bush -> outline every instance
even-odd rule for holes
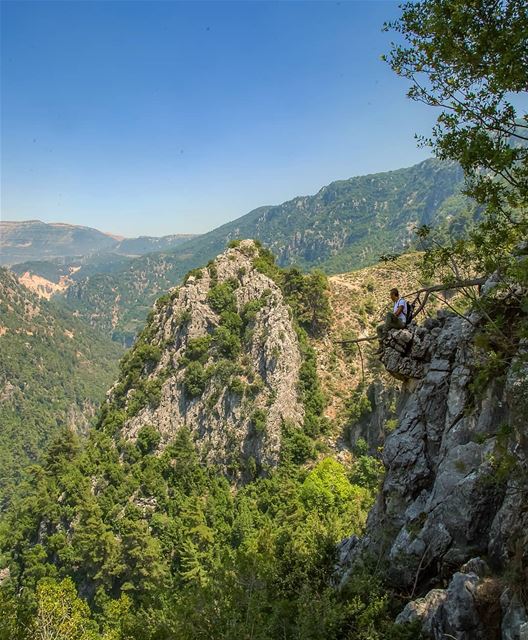
[[[313,459],[316,454],[316,449],[313,440],[306,435],[301,429],[293,425],[287,423],[283,426],[282,435],[282,443],[281,458],[284,463],[292,463],[298,465],[304,464],[309,459]]]
[[[235,377],[229,384],[229,389],[232,393],[243,396],[247,386],[239,377]]]
[[[194,398],[202,395],[206,385],[207,379],[207,374],[202,364],[198,360],[190,362],[185,371],[183,382],[185,391],[189,398]]]
[[[204,365],[211,342],[211,336],[202,336],[188,340],[184,358],[189,361],[199,361]]]
[[[331,510],[343,511],[356,496],[354,488],[347,477],[346,471],[342,464],[331,458],[327,458],[319,462],[309,474],[302,485],[301,496],[307,507],[317,509],[320,513],[324,514]]]
[[[219,326],[214,332],[212,340],[212,345],[215,351],[219,356],[227,358],[236,358],[240,351],[241,347],[241,343],[240,339],[236,334],[231,332],[226,326]]]
[[[261,409],[256,409],[253,413],[251,417],[251,421],[253,425],[254,430],[257,435],[263,435],[266,431],[266,415],[265,411]]]
[[[236,312],[236,298],[233,292],[233,287],[231,283],[225,283],[214,285],[207,294],[207,300],[212,309],[217,313],[220,314],[225,311]]]
[[[144,455],[151,453],[156,449],[160,442],[161,438],[160,433],[152,426],[148,425],[141,428],[137,435],[136,445],[141,454]]]
[[[225,311],[221,313],[220,318],[221,325],[226,328],[233,333],[237,334],[241,333],[243,323],[242,319],[239,314],[231,311]]]

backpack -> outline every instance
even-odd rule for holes
[[[406,301],[407,309],[405,327],[409,326],[414,317],[415,306],[414,303],[411,303]]]

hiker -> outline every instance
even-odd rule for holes
[[[407,324],[408,305],[405,299],[401,297],[397,288],[393,288],[390,292],[391,299],[394,304],[393,311],[387,313],[384,322],[377,326],[378,339],[382,342],[389,330],[394,329],[403,329]]]

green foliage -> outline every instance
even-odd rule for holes
[[[284,423],[282,430],[282,440],[281,453],[282,461],[287,464],[291,463],[297,465],[303,465],[307,460],[315,458],[316,453],[314,440],[310,437],[302,430],[288,423]]]
[[[332,458],[325,458],[317,464],[304,481],[301,490],[301,498],[307,506],[314,508],[322,514],[334,511],[341,512],[349,510],[356,499],[355,490],[350,482],[345,467]]]
[[[198,268],[191,269],[183,278],[183,282],[186,283],[191,277],[199,280],[202,279],[203,275],[203,269],[198,267]]]
[[[365,416],[369,414],[372,410],[372,406],[368,396],[361,386],[356,388],[347,402],[346,407],[347,420],[349,424],[354,425]]]
[[[72,317],[52,302],[40,299],[24,287],[6,270],[0,268],[0,324],[7,330],[0,337],[0,377],[3,389],[0,404],[0,502],[2,509],[25,474],[24,468],[39,460],[48,443],[68,424],[83,428],[90,426],[94,408],[104,399],[106,391],[117,376],[118,359],[122,354],[121,348],[82,322]]]
[[[200,465],[188,431],[182,430],[157,456],[150,455],[157,447],[160,435],[151,427],[144,427],[138,434],[134,455],[128,444],[117,441],[96,429],[81,448],[73,436],[59,439],[49,453],[45,465],[25,488],[0,527],[0,557],[9,563],[12,575],[0,588],[0,601],[8,607],[2,623],[13,639],[23,638],[22,622],[31,618],[42,600],[38,584],[55,584],[53,601],[69,611],[79,637],[89,630],[97,640],[156,639],[166,637],[219,639],[245,637],[249,614],[255,639],[282,636],[286,638],[342,638],[352,623],[361,637],[383,638],[392,613],[379,586],[361,584],[360,595],[343,596],[329,586],[336,544],[344,535],[360,531],[375,493],[353,482],[351,470],[331,459],[321,460],[309,473],[299,465],[315,453],[313,440],[296,427],[285,425],[284,461],[269,477],[256,478],[261,473],[254,459],[250,458],[245,472],[255,479],[234,493],[228,483],[213,468]],[[57,591],[61,577],[71,576],[66,597]],[[252,413],[256,431],[266,418],[262,410]],[[81,585],[88,602],[80,601],[72,584]],[[63,523],[72,523],[70,538],[64,535]],[[39,545],[33,544],[37,531],[41,531]],[[202,365],[194,359],[186,370]]]
[[[528,27],[528,15],[524,0],[480,0],[470,3],[459,0],[424,0],[403,4],[401,19],[385,26],[402,35],[409,46],[395,44],[388,59],[394,72],[412,81],[408,94],[410,98],[440,109],[432,139],[423,141],[432,147],[439,157],[457,160],[465,171],[468,192],[481,204],[491,205],[496,212],[527,205],[528,183],[528,119],[525,114],[520,118],[510,98],[515,94],[526,94],[528,67],[524,54]],[[502,178],[496,181],[489,181],[490,174]]]
[[[204,391],[207,380],[207,373],[202,364],[198,360],[190,362],[185,371],[183,381],[185,392],[190,399],[200,396]]]
[[[50,579],[42,579],[37,586],[37,608],[30,635],[37,640],[54,640],[58,638],[62,640],[96,640],[100,639],[95,623],[91,619],[91,613],[87,604],[78,597],[74,583],[69,577],[60,582]]]
[[[302,362],[299,373],[299,390],[305,411],[304,422],[304,431],[313,438],[316,437],[325,431],[327,426],[322,414],[325,406],[325,399],[318,380],[317,369],[316,355],[314,350],[311,346],[304,331],[299,328],[297,332],[302,358]]]
[[[233,292],[234,288],[232,284],[233,283],[226,282],[219,284],[212,287],[207,294],[207,300],[212,309],[219,314],[227,311],[236,312],[236,298]]]
[[[136,446],[143,456],[144,455],[151,453],[157,448],[161,439],[159,431],[152,426],[148,425],[141,428],[137,435]]]
[[[308,331],[311,336],[318,337],[325,333],[330,325],[331,313],[328,295],[328,280],[326,275],[320,271],[316,271],[308,275],[303,275],[298,269],[292,268],[284,272],[283,281],[283,290],[289,303],[292,307],[299,324]]]
[[[352,468],[350,479],[353,484],[368,489],[372,496],[376,494],[379,488],[382,477],[383,477],[384,469],[382,462],[376,458],[363,453],[355,458]]]
[[[267,417],[265,411],[261,409],[258,409],[253,412],[251,416],[251,420],[254,430],[257,435],[263,435],[266,431],[266,425]]]
[[[234,333],[226,326],[220,325],[215,331],[212,338],[212,347],[214,351],[219,357],[233,359],[237,357],[241,349],[241,341],[238,335]]]
[[[515,247],[528,233],[528,114],[518,113],[511,100],[514,94],[526,95],[528,71],[525,60],[519,64],[512,64],[519,51],[524,50],[528,20],[525,4],[522,0],[480,0],[470,3],[459,0],[424,0],[404,4],[401,18],[386,27],[400,33],[406,43],[394,46],[388,58],[393,70],[412,82],[408,97],[441,109],[431,139],[422,141],[432,147],[439,158],[458,161],[464,170],[466,185],[465,192],[477,202],[465,206],[462,225],[455,217],[454,224],[422,226],[417,236],[426,250],[423,268],[424,275],[447,283],[477,274],[487,275],[499,271],[504,283],[516,278]],[[476,296],[467,293],[470,304],[477,304]]]
[[[199,337],[188,340],[185,352],[185,354],[180,363],[182,366],[186,366],[189,361],[198,361],[205,365],[211,343],[211,336],[201,336]]]

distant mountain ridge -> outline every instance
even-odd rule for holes
[[[139,256],[149,252],[169,250],[196,236],[189,234],[176,234],[160,237],[141,236],[137,238],[122,238],[90,227],[61,223],[46,223],[36,220],[26,221],[0,221],[0,265],[8,266],[28,261],[52,260],[57,258],[80,257],[96,253],[109,252],[129,256]]]
[[[412,167],[337,181],[325,186],[312,196],[301,196],[279,205],[259,207],[240,218],[182,244],[176,252],[154,253],[134,259],[121,268],[117,267],[110,273],[94,273],[88,277],[78,277],[65,293],[68,306],[91,323],[112,334],[115,339],[130,344],[154,300],[172,286],[180,283],[185,273],[221,253],[229,241],[239,238],[256,238],[277,255],[279,266],[295,265],[305,270],[319,268],[330,274],[348,271],[376,263],[382,254],[403,252],[413,247],[415,228],[424,224],[437,225],[449,222],[475,206],[460,192],[463,186],[463,173],[458,164],[429,159]]]

